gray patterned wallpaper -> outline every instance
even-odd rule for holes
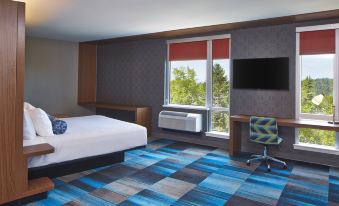
[[[143,41],[122,43],[111,45],[98,46],[98,74],[97,97],[98,101],[110,102],[124,104],[138,104],[152,107],[153,118],[152,127],[156,129],[157,121],[157,115],[162,109],[164,89],[164,68],[166,60],[167,45],[165,40],[154,40],[150,41]]]
[[[164,70],[167,53],[166,40],[149,40],[143,41],[119,43],[108,45],[99,46],[98,51],[98,100],[126,104],[139,104],[152,106],[153,112],[153,128],[157,130],[157,115],[162,109],[164,89]],[[294,81],[295,75],[294,70],[295,58],[295,27],[292,25],[277,26],[231,31],[232,39],[231,58],[250,58],[273,57],[290,57],[290,91],[235,90],[231,89],[231,114],[245,114],[249,115],[254,114],[281,117],[294,117]]]
[[[121,43],[116,43],[109,45],[102,45],[98,47],[98,88],[97,97],[98,101],[106,101],[115,103],[130,104],[138,104],[151,106],[153,111],[152,118],[153,130],[158,132],[161,130],[157,126],[158,114],[162,110],[164,85],[164,72],[166,57],[166,39],[157,40],[137,41]],[[232,35],[231,50],[231,56],[233,59],[248,58],[289,57],[290,61],[290,91],[246,90],[231,89],[231,114],[260,115],[293,118],[295,114],[295,30],[296,26],[314,25],[335,22],[339,22],[339,19],[329,21],[311,22],[299,24],[292,24],[226,31],[222,33],[229,33]],[[279,131],[284,138],[284,142],[279,148],[272,148],[271,152],[281,157],[329,164],[338,165],[337,157],[332,155],[320,154],[304,151],[298,151],[293,149],[294,139],[294,129],[288,128],[281,128]],[[217,145],[227,147],[227,141],[220,139],[210,139],[202,135],[197,135],[175,132],[163,132],[165,136],[192,142],[198,142],[206,144],[213,142]],[[248,125],[242,125],[242,133],[243,151],[258,152],[262,151],[262,147],[249,143],[248,139]],[[202,111],[193,111],[201,113],[206,117],[207,113]],[[206,121],[204,124],[206,130]]]
[[[238,30],[231,32],[232,41],[231,44],[231,54],[233,59],[256,58],[283,57],[289,57],[290,65],[290,76],[289,91],[250,90],[238,89],[231,89],[231,114],[261,115],[265,116],[286,117],[294,118],[295,112],[294,106],[295,98],[295,47],[295,25],[283,25],[281,26],[275,26]]]

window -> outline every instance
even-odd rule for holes
[[[297,66],[296,91],[297,95],[296,102],[296,117],[301,118],[331,121],[334,113],[338,117],[337,99],[339,95],[336,86],[339,82],[338,73],[338,63],[336,47],[338,37],[338,29],[333,28],[326,28],[326,26],[322,26],[318,27],[309,27],[297,28]],[[318,147],[320,146],[334,148],[339,146],[336,143],[336,132],[303,128],[297,130],[298,139],[296,140],[297,144],[306,144],[310,146],[314,145]],[[329,25],[332,27],[336,25]]]
[[[206,60],[187,60],[185,61],[171,61],[170,64],[171,75],[170,84],[170,99],[169,104],[187,105],[200,106],[205,106],[206,98]]]
[[[334,104],[333,100],[334,90],[333,92],[334,69],[334,64],[335,54],[319,54],[317,55],[300,55],[301,77],[301,114],[331,115],[333,111],[332,105]],[[315,100],[316,96],[320,97],[321,101],[319,105]]]
[[[218,35],[218,36],[191,38],[187,39],[173,40],[168,41],[168,70],[166,73],[166,80],[165,105],[174,107],[193,108],[199,108],[208,110],[209,115],[208,123],[209,131],[219,133],[223,135],[228,132],[229,124],[229,81],[230,63],[229,59],[230,53],[230,35]]]
[[[298,132],[299,139],[299,143],[313,144],[318,145],[322,145],[326,146],[335,147],[336,145],[335,140],[336,142],[336,136],[334,131],[320,130],[315,129],[301,128]]]
[[[175,43],[169,44],[169,66],[170,70],[169,91],[169,104],[183,105],[200,106],[206,106],[206,77],[207,55],[207,41],[194,41],[190,42]]]
[[[230,71],[229,48],[229,39],[219,39],[212,41],[212,94],[211,110],[210,131],[215,132],[228,133],[229,127],[229,91],[230,84],[229,77]]]

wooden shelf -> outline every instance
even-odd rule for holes
[[[28,187],[26,191],[22,194],[20,198],[24,198],[27,197],[46,192],[54,188],[54,183],[47,177],[43,177],[41,178],[40,178],[28,180]],[[28,146],[23,147],[23,153],[24,157],[28,158],[29,157],[38,156],[53,153],[54,151],[54,147],[47,143],[43,143],[45,144],[41,144]]]
[[[28,180],[27,162],[26,158],[31,156],[47,154],[53,152],[54,148],[47,144],[33,146],[23,147],[23,112],[25,61],[25,3],[11,0],[1,0],[0,3],[0,46],[0,55],[1,73],[0,78],[1,82],[0,101],[2,105],[0,119],[2,126],[0,138],[0,205],[10,203],[7,205],[18,205],[20,202],[9,203],[11,202],[34,195],[47,192],[49,190],[54,188],[53,182],[48,178],[41,178],[32,180]]]
[[[47,154],[53,153],[54,151],[54,147],[49,144],[45,143],[44,144],[40,144],[36,145],[28,146],[23,147],[23,154],[26,158],[36,156]]]
[[[137,111],[139,109],[148,108],[150,108],[146,106],[134,105],[126,105],[110,103],[96,102],[89,102],[85,103],[78,103],[81,105],[85,106],[89,106],[97,108],[108,109],[116,110],[129,111]]]
[[[34,180],[29,180],[28,185],[28,189],[27,191],[23,193],[21,198],[23,198],[38,194],[46,192],[53,189],[54,188],[54,184],[50,179],[46,177],[41,177],[43,178],[32,179]]]
[[[138,105],[126,105],[110,103],[96,102],[80,102],[77,104],[84,106],[93,107],[101,109],[117,110],[122,111],[134,112],[135,116],[134,118],[134,122],[139,125],[146,127],[148,136],[151,136],[152,126],[151,128],[152,116],[152,111],[151,107]]]
[[[63,114],[53,114],[54,117],[58,119],[62,118],[66,118],[70,117],[70,116]]]
[[[28,181],[28,185],[27,190],[20,194],[14,197],[10,198],[5,201],[0,201],[0,205],[13,201],[20,199],[21,199],[39,194],[46,192],[47,192],[50,190],[54,189],[54,183],[47,177],[41,177],[43,178],[39,178],[31,180]]]

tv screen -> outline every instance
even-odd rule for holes
[[[289,61],[288,57],[283,57],[279,58],[269,58],[247,59],[237,59],[233,60],[233,89],[252,89],[275,90],[289,90]]]

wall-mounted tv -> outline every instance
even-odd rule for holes
[[[233,59],[233,89],[251,89],[274,90],[289,90],[289,57],[281,57],[277,58],[268,58],[246,59]]]

